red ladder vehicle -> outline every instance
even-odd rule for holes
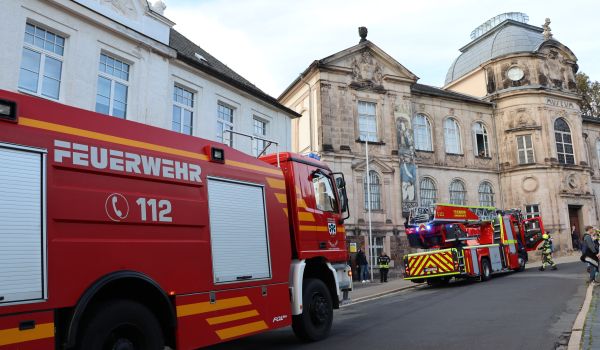
[[[524,269],[528,259],[527,251],[535,249],[540,242],[544,230],[543,223],[540,217],[525,219],[519,210],[510,210],[502,211],[492,207],[461,206],[455,205],[439,204],[431,208],[414,208],[411,212],[406,232],[410,247],[423,249],[424,251],[406,255],[404,259],[405,271],[405,279],[418,283],[439,284],[447,283],[451,278],[478,278],[483,281],[488,280],[493,273],[509,271],[520,271]]]
[[[352,287],[343,221],[348,215],[344,178],[318,160],[291,153],[270,155],[257,159],[219,143],[82,110],[35,97],[0,90],[0,349],[30,350],[78,349],[85,350],[116,349],[162,350],[166,345],[174,349],[193,349],[290,325],[301,339],[313,341],[326,338],[332,325],[333,311]]]

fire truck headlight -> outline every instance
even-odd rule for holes
[[[12,101],[9,101],[0,99],[0,119],[15,122],[17,121],[16,103]]]
[[[426,225],[426,228],[428,231],[431,230],[431,226],[430,225]]]

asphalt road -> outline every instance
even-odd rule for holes
[[[290,327],[209,347],[213,350],[236,349],[313,349],[341,350],[358,349],[461,349],[504,349],[561,349],[567,344],[571,328],[585,295],[585,266],[581,263],[559,264],[559,270],[541,272],[532,267],[523,272],[495,275],[489,282],[458,281],[445,287],[435,288],[424,286],[372,300],[349,305],[334,313],[334,325],[329,338],[318,343],[304,344],[297,342]]]

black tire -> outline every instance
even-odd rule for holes
[[[413,279],[409,281],[411,281],[411,282],[416,284],[420,284],[425,282],[425,279]]]
[[[487,281],[491,278],[491,265],[488,259],[484,257],[481,261],[481,276],[480,278],[482,282]]]
[[[128,300],[115,300],[100,304],[90,312],[83,326],[83,330],[77,346],[79,350],[163,350],[165,345],[163,334],[160,324],[153,313],[142,304]]]
[[[327,337],[331,329],[333,318],[333,302],[329,291],[325,284],[321,280],[315,279],[305,279],[303,289],[303,310],[302,314],[293,316],[292,323],[292,327],[297,337],[303,341],[309,342],[321,340]]]

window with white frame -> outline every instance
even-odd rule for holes
[[[428,177],[423,177],[420,182],[420,194],[421,206],[426,207],[433,207],[437,200],[437,191],[436,186],[434,180]]]
[[[359,127],[359,137],[361,141],[377,142],[377,133],[376,110],[376,103],[369,102],[363,101],[358,101]]]
[[[466,189],[465,184],[460,180],[456,179],[451,182],[449,189],[450,198],[450,204],[462,205],[466,205]]]
[[[381,186],[380,179],[376,171],[371,170],[369,173],[370,197],[371,210],[381,210]],[[364,183],[364,199],[365,197],[364,206],[365,210],[369,210],[369,200],[367,182],[367,177],[365,176],[363,181]]]
[[[534,152],[531,135],[530,134],[526,135],[521,135],[516,137],[517,141],[518,161],[519,164],[530,164],[535,163]]]
[[[95,111],[101,113],[125,119],[127,115],[128,88],[130,71],[130,64],[116,58],[110,56],[102,52],[100,56],[99,66],[98,81]]]
[[[484,181],[480,183],[479,188],[479,201],[481,206],[485,206],[492,207],[495,205],[493,188],[490,182],[486,181]]]
[[[540,213],[539,204],[529,204],[525,205],[525,215],[526,219],[528,219],[541,216],[540,215]]]
[[[453,154],[460,154],[462,153],[460,133],[460,129],[457,121],[453,118],[447,118],[444,123],[444,131],[445,139],[446,153]]]
[[[478,157],[490,157],[490,152],[488,144],[488,135],[487,130],[484,125],[484,124],[480,122],[476,122],[473,126],[473,133],[475,146],[474,149],[475,155]]]
[[[376,262],[377,257],[379,257],[384,250],[384,245],[385,237],[383,236],[376,236],[374,237],[373,238],[373,251],[375,262]]]
[[[27,22],[26,26],[20,71],[19,82],[19,89],[26,92],[58,100],[59,98],[62,72],[65,38],[51,31],[44,29]]]
[[[194,99],[194,92],[177,85],[174,85],[173,102],[172,130],[183,134],[192,135],[193,131]]]
[[[573,146],[571,134],[569,126],[563,118],[557,118],[554,124],[556,144],[558,160],[560,164],[575,164]]]
[[[414,135],[415,149],[425,151],[432,151],[431,124],[426,116],[422,114],[417,114],[414,119],[413,127],[414,129]]]
[[[234,109],[221,103],[218,104],[217,119],[217,141],[233,147],[233,134],[224,130],[233,130],[234,123],[233,122],[233,115]]]
[[[266,138],[267,132],[267,127],[268,123],[264,120],[255,116],[253,119],[253,135],[262,138]],[[261,153],[263,154],[267,153],[265,147],[269,144],[265,141],[260,139],[254,139],[253,142],[252,154],[255,156],[259,156]]]

